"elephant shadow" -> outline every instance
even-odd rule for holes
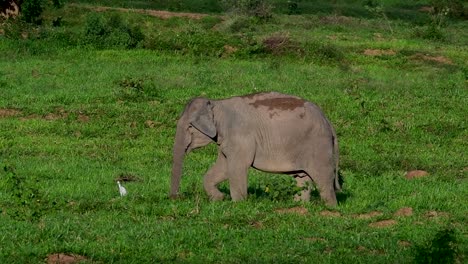
[[[265,188],[258,185],[248,186],[248,195],[250,199],[269,200],[289,200],[295,198],[291,191],[286,194],[282,193],[276,194],[268,191],[267,192]],[[345,189],[340,192],[336,192],[336,196],[338,204],[342,204],[346,202],[348,198],[352,196],[348,190]],[[321,201],[319,190],[316,188],[312,188],[310,195],[311,201]],[[221,192],[225,194],[227,199],[231,198],[230,197],[230,190],[228,184],[220,184],[218,187]]]

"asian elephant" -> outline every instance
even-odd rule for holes
[[[339,157],[337,137],[334,129],[319,107],[312,103],[298,97],[274,92],[267,92],[229,98],[222,100],[212,100],[201,97],[192,99],[186,106],[184,111],[178,121],[173,152],[173,162],[170,197],[177,197],[182,173],[184,155],[195,149],[214,142],[218,145],[218,155],[215,163],[204,176],[204,189],[212,200],[223,200],[224,194],[218,190],[217,186],[221,181],[229,180],[230,193],[233,200],[237,201],[246,198],[248,186],[248,169],[252,167],[262,171],[294,175],[299,186],[304,186],[308,182],[312,181],[318,186],[321,197],[327,205],[333,206],[337,204],[335,191],[341,190],[338,180],[338,163]],[[306,188],[298,198],[308,201],[310,197],[310,189]]]

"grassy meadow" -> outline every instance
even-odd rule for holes
[[[468,100],[468,23],[466,18],[424,11],[431,1],[419,1],[413,5],[400,1],[334,1],[332,5],[314,1],[297,1],[297,7],[285,5],[286,1],[274,1],[268,16],[226,11],[218,1],[162,1],[108,1],[96,4],[91,1],[69,1],[56,8],[45,8],[39,26],[10,20],[1,23],[0,41],[0,263],[46,263],[53,254],[62,253],[86,263],[465,263],[468,249],[468,142],[467,124]],[[179,200],[168,199],[172,157],[172,148],[176,122],[187,101],[196,96],[218,99],[262,91],[275,91],[297,95],[318,104],[335,126],[340,144],[340,171],[343,181],[343,192],[338,194],[339,206],[327,209],[315,191],[310,203],[292,201],[295,190],[292,177],[249,170],[249,199],[241,202],[224,201],[210,202],[202,187],[203,176],[216,159],[216,146],[212,144],[187,155]],[[203,13],[196,17],[160,17],[149,9]],[[423,170],[429,175],[407,180],[406,171]],[[119,197],[117,179],[128,189],[128,196]],[[229,183],[223,183],[220,190],[229,193]]]

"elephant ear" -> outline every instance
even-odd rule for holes
[[[217,133],[216,128],[214,123],[214,119],[213,114],[212,105],[210,101],[205,99],[200,108],[194,114],[191,124],[197,129],[204,134],[211,138],[215,137]]]

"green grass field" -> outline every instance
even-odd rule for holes
[[[179,17],[164,19],[139,12],[111,10],[99,12],[86,1],[74,1],[58,9],[45,9],[41,27],[4,22],[0,43],[0,263],[43,263],[52,253],[79,254],[86,263],[465,263],[468,249],[468,157],[467,108],[468,102],[468,22],[460,18],[436,17],[418,10],[427,3],[410,6],[397,1],[383,1],[387,16],[364,9],[362,3],[337,1],[335,6],[312,6],[313,1],[299,1],[300,14],[287,15],[278,0],[276,12],[268,21],[205,9],[201,4],[194,9],[183,8],[185,0],[175,7],[155,6],[148,1],[105,1],[102,5],[131,8],[159,8],[176,11],[209,13],[202,19]],[[198,96],[218,99],[261,91],[275,91],[297,95],[317,103],[324,111],[336,128],[340,144],[343,193],[338,195],[339,205],[335,208],[326,208],[315,191],[311,203],[293,202],[293,180],[287,176],[262,173],[252,169],[249,173],[249,198],[242,202],[210,202],[202,187],[203,176],[216,159],[216,145],[210,145],[186,156],[180,200],[168,199],[175,122],[189,99]],[[407,180],[405,172],[424,169],[428,176]],[[121,179],[129,194],[120,198],[116,182]],[[228,194],[230,185],[222,183],[220,188]],[[52,26],[60,15],[60,25]]]

